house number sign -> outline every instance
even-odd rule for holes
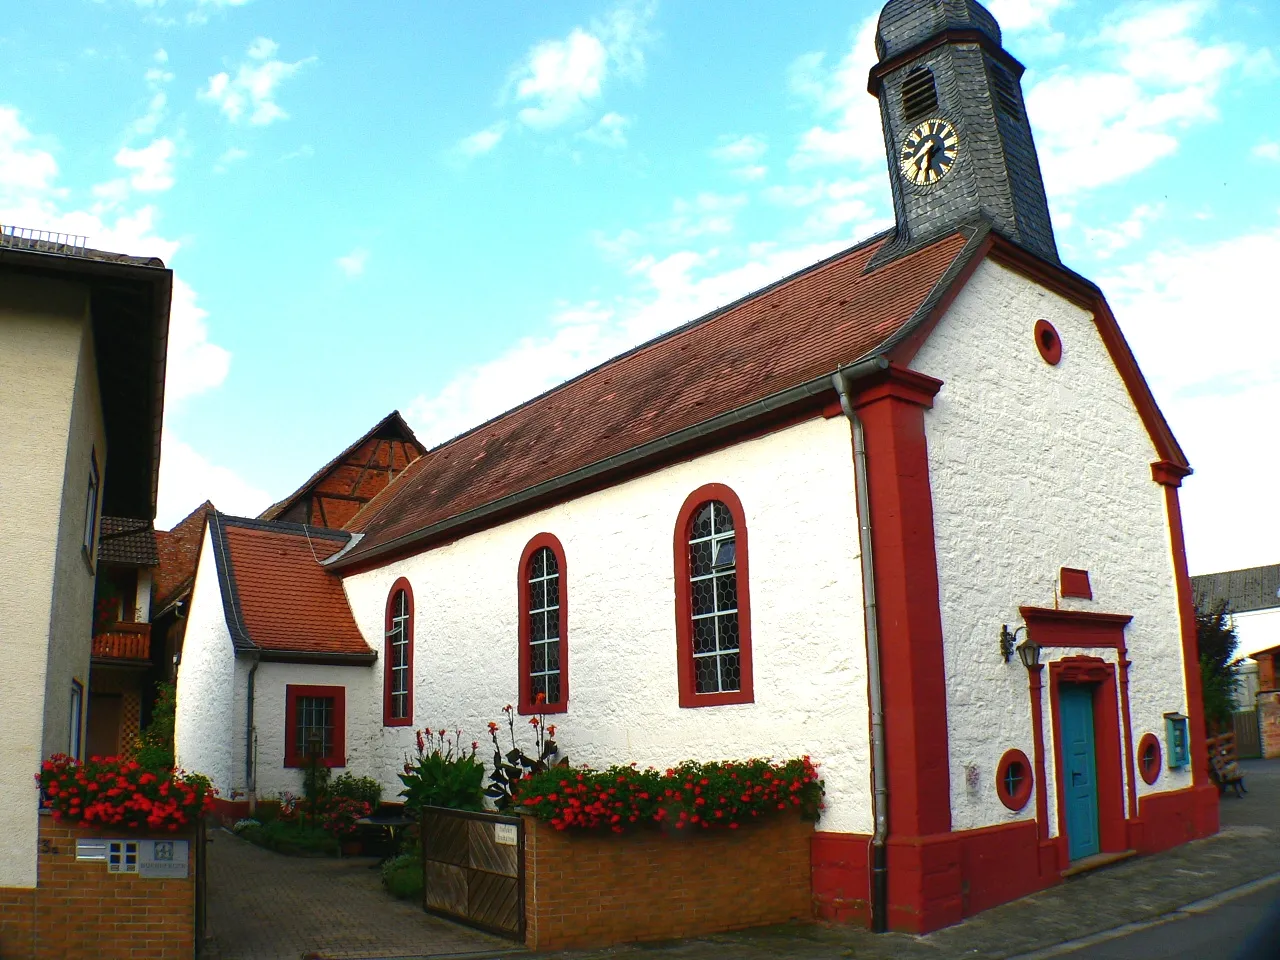
[[[518,829],[516,825],[499,823],[494,825],[494,840],[496,844],[511,845],[518,845]]]
[[[186,879],[189,873],[189,840],[77,839],[76,844],[76,860],[104,862],[109,873],[137,875],[144,878],[163,879],[167,878]]]

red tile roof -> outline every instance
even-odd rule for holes
[[[968,236],[957,233],[866,273],[867,264],[886,238],[874,238],[616,358],[424,454],[345,527],[366,535],[342,560],[343,565],[384,553],[396,540],[438,523],[808,382],[869,355],[909,323],[965,248]]]
[[[158,563],[156,534],[150,521],[136,519],[101,516],[98,559],[108,562],[144,567],[153,567]]]
[[[340,578],[320,564],[347,544],[349,537],[342,532],[287,523],[252,520],[215,514],[215,549],[226,563],[219,563],[222,583],[229,624],[242,649],[247,646],[269,651],[317,655],[374,656],[354,622]]]
[[[158,531],[156,535],[159,563],[154,575],[155,597],[155,608],[159,610],[172,600],[189,591],[192,585],[202,543],[206,517],[215,507],[207,500],[169,531]]]

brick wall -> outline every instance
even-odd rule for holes
[[[144,879],[135,874],[108,874],[105,862],[75,860],[75,839],[106,835],[72,826],[55,824],[50,817],[40,817],[37,889],[0,889],[0,956],[5,960],[97,960],[128,957],[132,960],[192,960],[195,946],[195,835],[110,833],[110,837],[184,839],[192,841],[188,879]]]
[[[811,917],[810,846],[814,826],[789,815],[734,831],[720,830],[671,835],[654,829],[624,835],[563,833],[529,817],[525,820],[526,944],[531,949],[560,949],[693,936]]]

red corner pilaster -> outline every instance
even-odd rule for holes
[[[895,366],[863,382],[852,402],[864,425],[880,643],[882,677],[889,787],[889,917],[892,928],[925,932],[960,920],[962,915],[961,876],[958,847],[949,836],[951,823],[945,676],[935,538],[924,414],[942,385],[941,381]]]
[[[1185,553],[1185,543],[1178,492],[1182,480],[1192,472],[1188,467],[1165,459],[1151,464],[1153,479],[1164,487],[1170,541],[1181,623],[1185,683],[1187,692],[1189,735],[1191,743],[1195,828],[1195,835],[1201,837],[1216,833],[1219,827],[1218,793],[1209,780],[1203,705],[1194,604]]]

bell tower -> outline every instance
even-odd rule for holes
[[[997,232],[1038,256],[1055,263],[1059,261],[1038,160],[1021,90],[1022,64],[1003,49],[998,21],[976,0],[889,0],[880,16],[876,36],[878,62],[869,75],[869,91],[879,99],[897,226],[896,236],[875,256],[876,263],[894,259],[980,217],[989,221]]]

